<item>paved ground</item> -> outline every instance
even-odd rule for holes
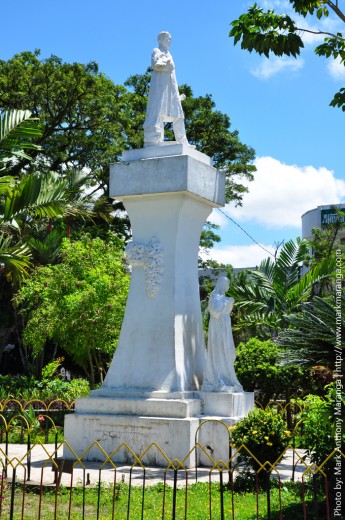
[[[112,464],[103,465],[99,462],[84,461],[83,465],[74,463],[73,473],[62,472],[61,483],[66,486],[82,484],[84,478],[88,486],[97,484],[100,477],[103,482],[115,483],[120,481],[142,486],[145,475],[145,485],[152,485],[163,481],[165,475],[169,485],[173,485],[174,471],[155,467],[135,468],[119,464]],[[27,445],[9,444],[8,459],[10,466],[8,473],[8,479],[12,478],[14,468],[16,472],[16,479],[22,482],[25,478],[31,485],[43,483],[48,486],[53,485],[55,476],[52,467],[52,461],[54,450],[54,444],[38,445],[34,446],[31,451],[31,457],[30,480],[28,481]],[[287,455],[276,467],[276,472],[272,473],[280,476],[281,480],[291,480],[293,467],[295,464],[294,480],[301,480],[303,474],[308,466],[297,458],[304,455],[304,450],[298,450],[294,456],[292,450],[288,450]],[[210,478],[214,481],[219,481],[220,473],[218,469],[205,468],[178,470],[178,486],[184,486],[188,477],[188,484],[197,481],[208,482]],[[5,461],[5,444],[0,444],[0,460]],[[227,468],[223,473],[223,482],[228,482],[228,473]],[[65,463],[64,470],[68,470],[68,465],[72,466],[73,462]],[[58,456],[62,458],[62,446],[58,451]]]

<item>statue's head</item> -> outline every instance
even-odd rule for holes
[[[224,294],[228,291],[230,284],[230,283],[229,279],[225,276],[219,276],[217,280],[215,288],[215,292],[218,294]]]
[[[157,39],[158,39],[158,43],[162,46],[167,49],[170,47],[171,40],[171,36],[169,32],[163,31],[161,32],[160,32]]]

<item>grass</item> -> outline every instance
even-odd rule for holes
[[[231,490],[214,483],[210,486],[206,483],[197,483],[177,490],[175,503],[173,489],[161,483],[150,487],[130,487],[126,484],[120,484],[116,486],[108,485],[86,489],[81,487],[73,488],[72,493],[69,488],[61,487],[55,496],[55,489],[45,489],[41,495],[39,488],[26,488],[25,492],[18,484],[15,489],[14,512],[13,519],[33,520],[38,518],[52,520],[56,509],[56,519],[71,520],[91,519],[108,520],[114,518],[118,520],[138,520],[142,518],[148,520],[177,519],[198,520],[221,519],[221,508],[223,503],[224,518],[232,520],[232,509],[234,509],[234,520],[267,520],[267,497],[265,491],[258,494],[259,513],[256,517],[256,494],[251,492],[231,494]],[[289,483],[281,489],[283,520],[303,520],[303,511],[301,497],[301,489],[299,483]],[[270,497],[271,505],[271,520],[278,520],[280,508],[279,489],[271,489]],[[9,518],[10,500],[11,489],[7,488],[4,494],[0,518]],[[308,519],[313,518],[310,496],[307,501]],[[24,516],[21,515],[24,508]]]

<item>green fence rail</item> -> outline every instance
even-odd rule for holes
[[[247,456],[255,457],[244,445],[233,450],[231,458],[226,461],[213,460],[205,447],[197,443],[183,460],[169,459],[160,446],[153,442],[140,454],[135,454],[126,443],[114,447],[113,453],[106,453],[99,442],[94,442],[79,458],[68,443],[48,444],[36,442],[27,450],[25,445],[10,444],[7,451],[0,446],[0,458],[2,469],[0,483],[0,518],[33,520],[46,518],[81,519],[191,519],[195,520],[220,519],[242,520],[257,519],[333,519],[338,497],[334,491],[334,473],[329,473],[330,463],[340,456],[343,461],[345,455],[338,450],[333,451],[320,466],[309,463],[300,450],[295,450],[295,469],[299,473],[296,482],[291,482],[292,447],[288,446],[274,463],[259,461],[257,471],[244,476],[246,468],[238,464],[239,454],[245,452]],[[165,467],[150,467],[145,464],[145,459],[152,450],[159,450],[166,460]],[[193,453],[201,449],[208,458],[208,464],[202,467],[187,467],[184,461],[193,459]],[[115,462],[118,454],[126,450],[126,464]],[[98,460],[88,460],[88,453],[98,449]],[[64,457],[64,447],[68,450],[70,458]]]

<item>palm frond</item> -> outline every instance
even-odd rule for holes
[[[65,232],[54,229],[41,238],[31,238],[28,240],[28,244],[33,255],[35,259],[44,265],[55,263],[59,258],[61,247],[62,241],[65,236]]]
[[[25,176],[17,183],[16,183],[11,191],[5,199],[3,207],[3,215],[2,217],[4,221],[10,222],[14,219],[18,221],[30,215],[41,218],[44,216],[50,218],[61,215],[64,210],[60,207],[61,203],[66,203],[64,196],[66,189],[60,181],[55,185],[50,186],[39,176],[29,175],[31,176]]]
[[[31,266],[30,259],[30,252],[28,246],[20,243],[13,245],[11,242],[11,237],[7,237],[1,233],[0,236],[0,263],[4,264],[5,268],[5,274],[10,272],[13,279],[20,280],[27,276]]]
[[[337,331],[339,331],[338,337],[340,345],[345,348],[345,339],[344,335],[345,327],[345,316],[343,312],[338,317],[336,311],[335,296],[327,298],[314,297],[312,301],[303,303],[299,313],[292,314],[286,318],[290,326],[280,332],[278,338],[278,342],[284,349],[284,355],[286,359],[293,360],[302,363],[311,363],[315,364],[326,363],[333,367],[334,363],[334,347],[337,336]],[[341,297],[341,307],[345,306],[345,292],[343,289]]]
[[[309,245],[308,241],[297,238],[296,242],[292,240],[285,243],[280,252],[275,264],[274,275],[275,280],[279,286],[284,288],[284,292],[291,287],[300,279],[300,268],[308,253],[309,249]]]
[[[34,149],[38,150],[42,147],[33,143],[32,139],[41,136],[41,130],[36,119],[31,117],[31,112],[27,110],[5,110],[0,115],[0,159],[8,158],[9,155],[26,156],[23,151],[26,149]]]
[[[326,278],[332,277],[334,274],[336,265],[335,262],[335,256],[325,259],[321,262],[317,264],[303,275],[300,280],[287,291],[286,298],[292,303],[294,307],[298,306],[302,302],[308,299],[311,293],[312,287]]]
[[[10,188],[14,185],[15,181],[15,178],[11,176],[2,176],[4,177],[0,177],[0,195],[5,195],[9,193]]]

